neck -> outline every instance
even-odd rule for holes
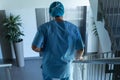
[[[63,17],[55,17],[55,20],[59,22],[63,21]]]

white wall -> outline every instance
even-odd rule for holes
[[[0,44],[0,59],[2,59],[2,55],[1,46]]]
[[[97,24],[97,29],[99,37],[100,44],[101,48],[101,52],[100,50],[101,54],[103,52],[111,52],[111,43],[109,35],[107,31],[104,27],[105,24],[104,23],[99,21],[100,22],[96,22]]]
[[[89,6],[87,10],[87,22],[85,23],[87,23],[86,27],[87,31],[87,37],[88,35],[87,40],[87,52],[89,53],[94,52],[98,52],[99,48],[98,50],[99,46],[99,40],[97,35],[96,37],[94,33],[93,32],[93,28],[94,30],[93,24],[92,24],[94,20],[93,13],[90,6]]]
[[[92,10],[94,17],[95,23],[97,27],[98,34],[99,38],[99,41],[100,45],[98,46],[102,47],[100,49],[102,50],[99,52],[110,52],[111,50],[111,43],[110,38],[108,33],[104,27],[105,26],[104,22],[98,21],[97,22],[97,17],[98,5],[98,3],[99,5],[98,0],[90,0],[90,2]]]
[[[47,7],[48,8],[50,4],[51,3],[56,0],[0,0],[0,10],[5,10],[7,15],[9,15],[9,13],[11,13],[15,15],[21,15],[22,20],[23,24],[23,29],[25,36],[23,37],[24,41],[24,57],[32,57],[39,56],[39,55],[31,50],[31,45],[32,41],[37,29],[36,23],[35,8],[43,8]],[[69,8],[78,6],[89,5],[89,4],[88,0],[83,0],[85,1],[81,0],[58,0],[57,1],[61,1],[64,4],[65,8]],[[1,54],[0,57],[1,58],[2,58]]]
[[[22,23],[23,28],[21,28],[23,31],[25,35],[24,37],[23,35],[24,47],[24,56],[27,57],[31,57],[38,56],[37,52],[35,55],[35,51],[34,53],[31,48],[32,41],[37,30],[36,22],[35,9],[19,9],[17,10],[6,10],[6,15],[10,15],[8,14],[13,13],[13,15],[20,15],[22,20],[23,25]]]
[[[16,9],[31,8],[36,8],[45,7],[49,7],[50,3],[54,1],[61,1],[64,5],[66,7],[74,7],[80,5],[87,5],[85,4],[89,5],[88,0],[0,0],[0,9]]]
[[[94,20],[96,21],[97,20],[97,16],[98,4],[98,0],[89,0],[91,8],[92,8],[92,11],[94,15]]]

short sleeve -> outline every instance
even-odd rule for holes
[[[32,45],[36,46],[38,48],[42,48],[44,43],[44,33],[42,28],[39,28],[33,40]]]
[[[77,27],[76,34],[76,40],[75,49],[79,50],[84,48],[84,44],[79,30]]]

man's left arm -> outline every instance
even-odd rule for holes
[[[44,27],[40,26],[36,34],[32,43],[32,46],[31,47],[33,51],[37,52],[41,52],[44,44],[44,35],[43,28]]]

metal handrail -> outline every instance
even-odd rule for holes
[[[117,58],[105,58],[107,59],[103,58],[98,59],[86,60],[74,60],[73,63],[85,63],[98,64],[120,64],[120,57],[115,57]]]
[[[0,67],[11,67],[13,65],[11,64],[0,64]]]
[[[6,72],[5,76],[6,74],[6,80],[12,80],[11,73],[10,68],[11,70],[12,64],[5,64],[4,63],[0,64],[0,66],[1,70],[3,68],[5,68],[5,74]]]
[[[99,64],[120,64],[120,57],[115,57],[114,54],[113,54],[110,52],[104,52],[106,53],[102,53],[92,54],[84,56],[84,59],[82,60],[74,60],[73,63],[86,63]]]

